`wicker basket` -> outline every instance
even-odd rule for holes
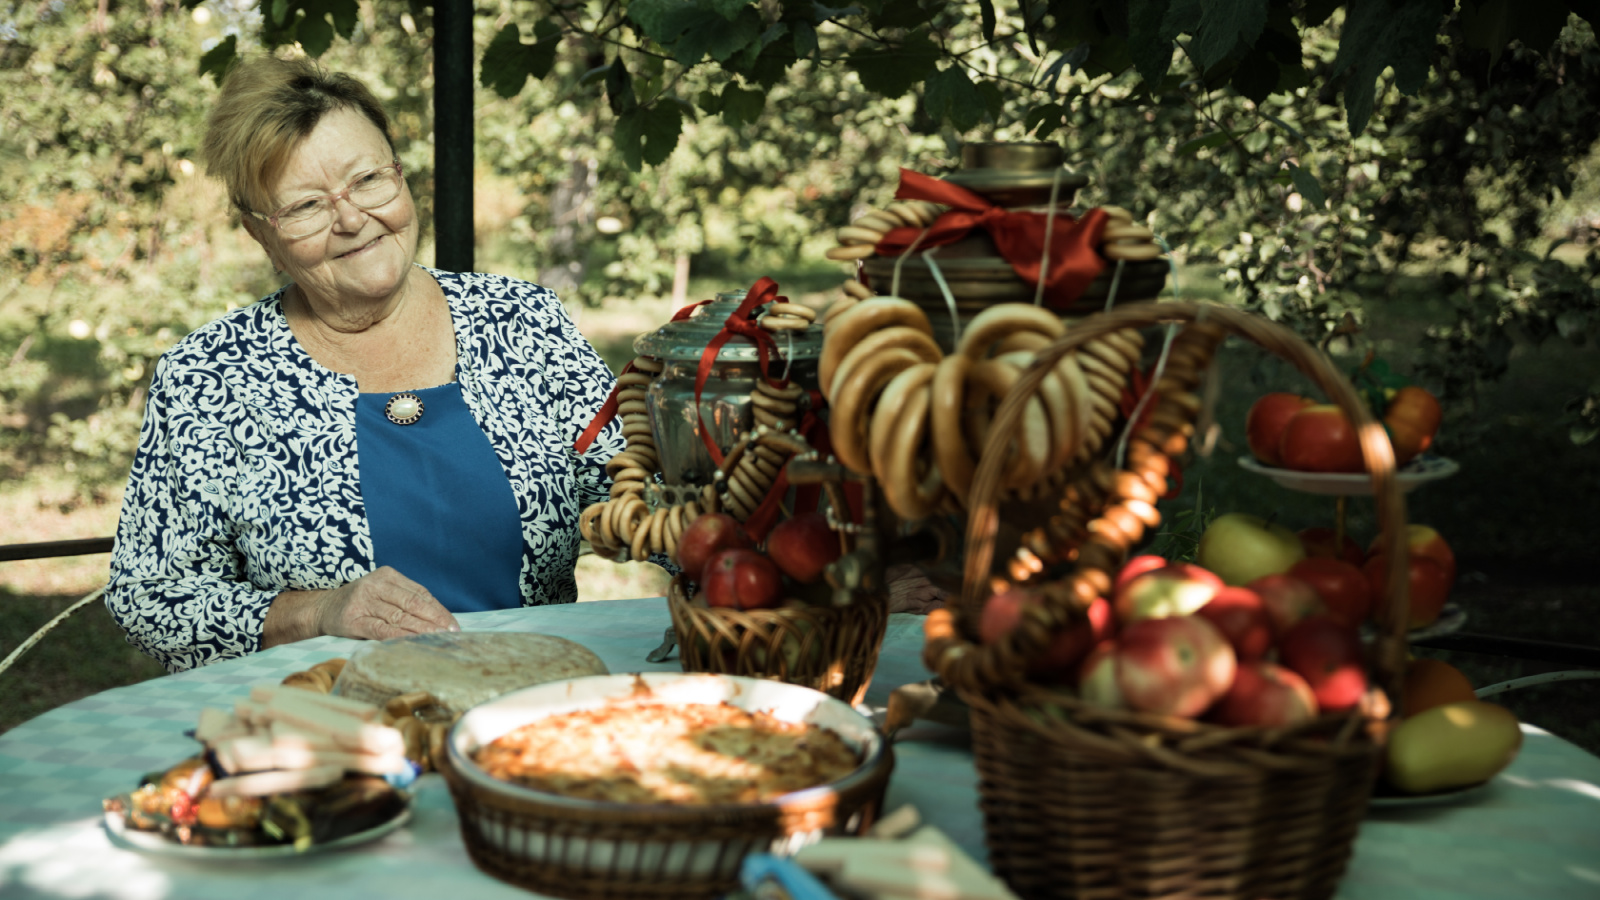
[[[853,705],[860,703],[873,676],[889,618],[886,594],[867,594],[845,608],[810,606],[745,611],[694,606],[688,599],[685,579],[680,575],[672,580],[667,595],[683,671],[727,674],[773,679],[816,689]]]
[[[1067,515],[1057,534],[1069,534],[1071,575],[1039,587],[1045,614],[1026,619],[1009,641],[983,646],[969,639],[989,591],[999,515],[996,500],[1005,441],[997,436],[985,449],[971,496],[965,590],[953,608],[930,616],[924,658],[971,706],[982,807],[992,868],[1024,898],[1325,898],[1333,895],[1344,870],[1376,775],[1384,724],[1360,711],[1328,715],[1290,729],[1231,728],[1186,719],[1098,708],[1027,682],[1024,669],[1059,629],[1082,618],[1087,603],[1110,588],[1110,577],[1150,520],[1171,456],[1184,450],[1198,405],[1192,393],[1217,346],[1229,334],[1243,337],[1295,364],[1356,422],[1368,471],[1374,482],[1383,547],[1391,559],[1404,559],[1405,514],[1388,439],[1332,363],[1288,330],[1255,316],[1220,307],[1167,303],[1131,305],[1088,318],[1043,352],[1001,405],[991,435],[1006,435],[1048,369],[1067,352],[1114,329],[1188,322],[1170,347],[1152,413],[1130,441],[1125,470],[1101,463],[1076,478]],[[1393,565],[1370,660],[1376,683],[1393,691],[1405,657],[1406,567]]]
[[[797,687],[722,676],[647,673],[640,675],[601,676],[547,684],[508,694],[468,712],[452,729],[439,769],[450,789],[460,821],[463,840],[474,864],[490,875],[540,894],[577,900],[710,900],[736,888],[741,861],[750,852],[787,852],[830,834],[856,834],[870,826],[878,815],[894,762],[891,748],[869,719],[836,701]],[[759,803],[687,806],[608,803],[543,793],[493,778],[471,761],[474,749],[541,717],[634,697],[642,687],[671,702],[729,703],[827,727],[863,754],[862,766],[840,780]]]

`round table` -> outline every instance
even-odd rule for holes
[[[323,659],[350,654],[357,642],[319,638],[106,692],[57,708],[0,736],[0,897],[103,898],[118,900],[333,898],[527,898],[531,894],[484,875],[467,858],[447,790],[437,775],[425,775],[418,783],[412,823],[370,844],[288,860],[225,864],[158,857],[120,848],[101,826],[100,800],[135,787],[141,774],[166,768],[196,749],[184,735],[206,705],[228,706],[256,683],[272,682]],[[1600,760],[1537,728],[1525,727],[1526,743],[1516,762],[1468,802],[1374,810],[1364,825],[1338,897],[1365,900],[1441,898],[1600,898]],[[920,722],[900,732],[886,810],[909,804],[982,862],[986,858],[970,748],[964,731]],[[676,658],[654,665],[644,660],[670,622],[664,599],[645,598],[468,614],[460,617],[464,629],[541,632],[571,639],[592,649],[613,672],[679,670]],[[921,617],[895,614],[866,703],[881,710],[894,686],[930,678],[920,662]]]

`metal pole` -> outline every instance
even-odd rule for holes
[[[435,189],[434,193],[436,266],[443,270],[465,272],[474,271],[473,184],[474,152],[474,52],[472,36],[473,3],[469,0],[438,0],[433,7]]]

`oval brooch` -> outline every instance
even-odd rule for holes
[[[393,395],[384,408],[384,414],[388,420],[398,425],[409,425],[414,423],[422,417],[424,410],[424,406],[420,398],[416,394],[408,392],[402,392]]]

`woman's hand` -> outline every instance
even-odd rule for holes
[[[424,587],[386,565],[348,584],[324,591],[285,591],[277,597],[268,611],[262,642],[264,648],[323,635],[378,640],[415,634],[461,630],[456,620]]]
[[[455,619],[424,587],[390,567],[385,566],[340,587],[324,592],[315,603],[317,632],[341,637],[379,640],[413,634],[461,630]]]

